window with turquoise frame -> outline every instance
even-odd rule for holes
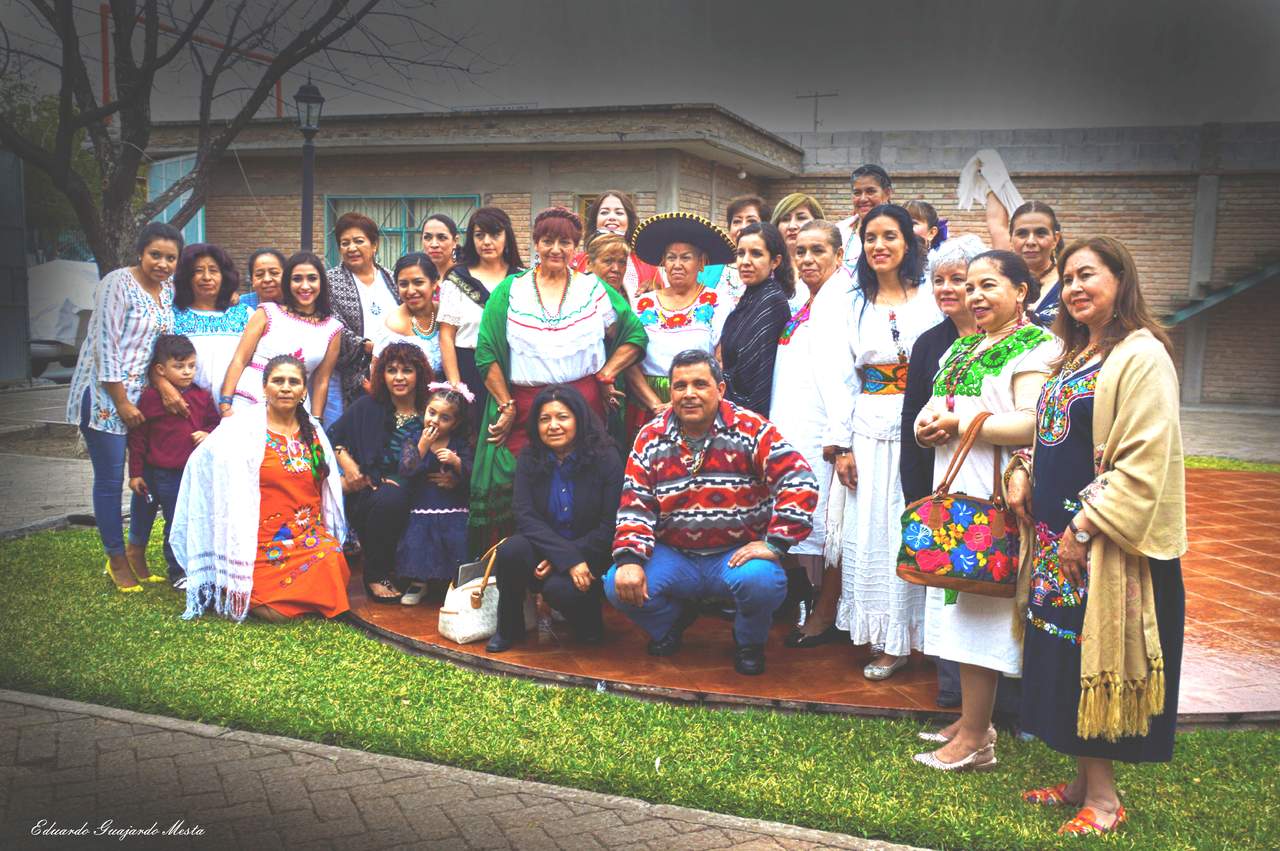
[[[385,268],[391,269],[399,258],[409,252],[422,250],[421,233],[423,222],[433,214],[446,214],[458,225],[460,237],[464,232],[470,216],[480,204],[479,195],[438,195],[434,196],[326,196],[326,259],[335,264],[340,256],[337,247],[337,234],[332,233],[338,218],[348,212],[356,212],[367,216],[377,224],[381,234],[376,260]]]

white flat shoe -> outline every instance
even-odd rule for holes
[[[411,606],[418,605],[421,601],[426,592],[426,584],[415,583],[410,585],[409,589],[401,596],[400,601],[401,605]]]
[[[864,669],[864,677],[870,680],[876,681],[888,679],[891,676],[898,670],[906,666],[909,660],[909,656],[905,655],[897,657],[895,661],[889,665],[876,665],[868,664]]]
[[[952,740],[939,732],[930,732],[922,731],[917,734],[919,740],[934,743],[944,744]],[[997,732],[994,727],[990,727],[988,733],[988,738],[993,746],[997,739]]]
[[[914,760],[923,765],[941,771],[988,770],[996,767],[997,761],[994,751],[994,744],[987,744],[958,761],[951,763],[942,762],[932,752],[916,754]]]

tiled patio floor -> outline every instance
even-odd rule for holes
[[[606,604],[607,639],[600,647],[581,647],[552,633],[531,634],[529,642],[497,657],[485,654],[482,642],[459,647],[437,635],[435,606],[402,607],[367,603],[359,582],[352,582],[352,606],[356,617],[377,631],[429,653],[489,669],[587,685],[604,681],[610,689],[653,694],[677,699],[882,714],[935,710],[936,685],[933,664],[919,656],[888,681],[873,684],[860,674],[869,651],[841,643],[802,651],[783,647],[784,625],[775,626],[767,646],[768,670],[762,677],[742,677],[733,672],[730,623],[717,617],[701,617],[686,634],[685,646],[676,656],[658,660],[645,654],[645,637]],[[1241,716],[1280,718],[1280,619],[1272,617],[1280,608],[1280,523],[1274,516],[1280,505],[1280,475],[1191,470],[1188,475],[1188,516],[1191,550],[1182,560],[1187,597],[1186,643],[1179,715],[1189,721]],[[1271,517],[1267,526],[1245,518]]]

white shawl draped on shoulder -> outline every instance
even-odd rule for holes
[[[187,606],[182,618],[192,619],[211,609],[237,622],[247,615],[252,588],[261,499],[259,477],[265,449],[267,406],[261,405],[241,409],[221,423],[192,454],[185,468],[178,496],[170,542],[175,557],[187,574]],[[340,473],[328,439],[317,420],[312,421],[331,471],[321,493],[324,526],[339,542],[345,541],[346,531]]]

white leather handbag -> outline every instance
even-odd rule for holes
[[[466,644],[490,638],[496,633],[499,595],[496,578],[491,575],[501,541],[486,552],[477,562],[460,565],[459,576],[474,576],[483,563],[483,574],[456,586],[451,583],[439,612],[438,633],[443,637],[458,644]],[[537,624],[536,612],[531,598],[527,594],[524,603],[524,618],[527,629]]]

